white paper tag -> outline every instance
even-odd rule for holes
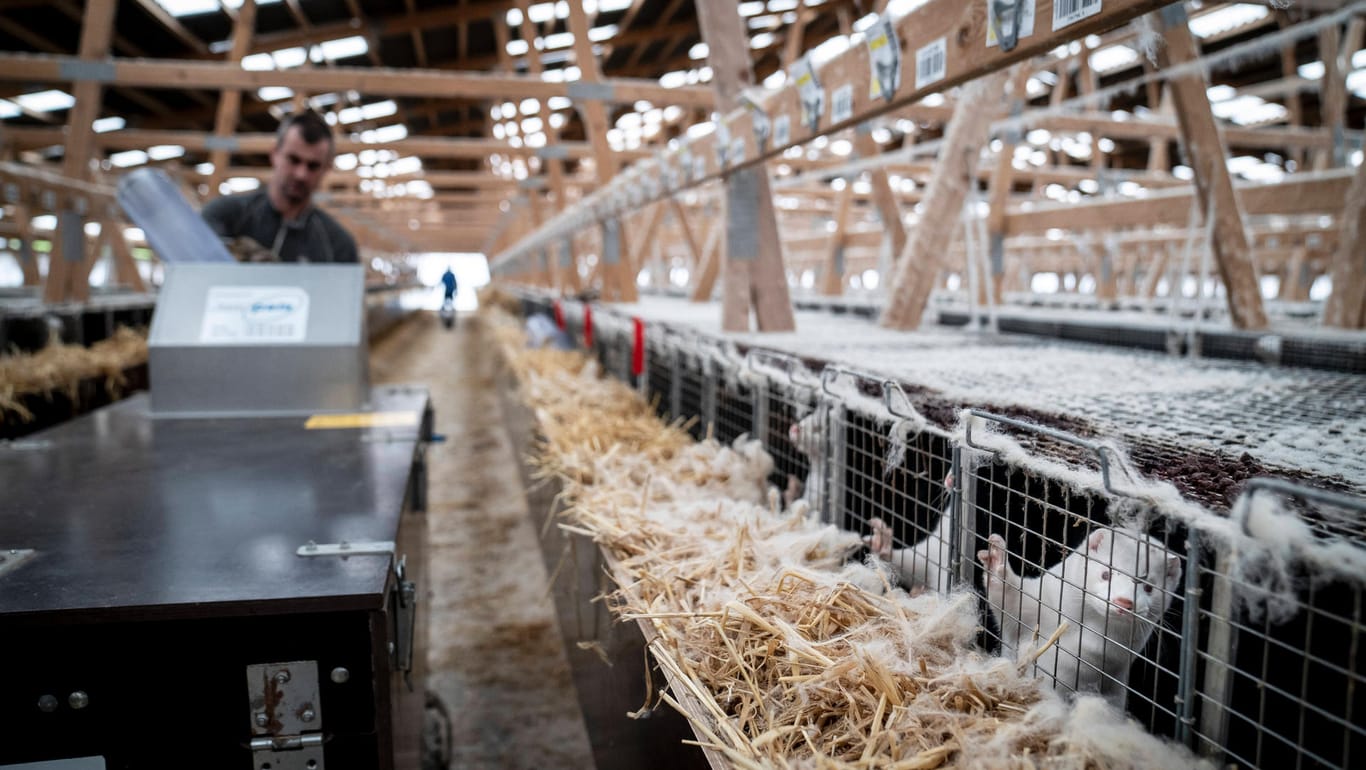
[[[254,345],[303,342],[306,336],[309,308],[309,295],[300,287],[254,286],[213,286],[208,289],[200,336],[201,343]]]
[[[768,149],[768,141],[772,133],[772,123],[765,112],[755,103],[748,98],[742,97],[742,103],[749,111],[751,118],[756,147],[761,154]]]
[[[1052,31],[1056,31],[1089,17],[1100,13],[1102,9],[1102,0],[1055,0],[1053,7]]]
[[[1023,0],[1020,14],[1020,28],[1016,39],[1022,39],[1033,35],[1035,30],[1035,0]],[[986,47],[994,47],[1000,44],[995,33],[1000,20],[996,18],[996,8],[994,3],[987,2],[988,18],[986,41]]]
[[[730,149],[727,156],[730,165],[735,166],[745,161],[745,144],[742,137],[736,136],[731,140]]]
[[[707,166],[705,157],[700,154],[693,157],[692,180],[697,181],[706,177]]]
[[[774,147],[784,147],[789,144],[791,140],[790,121],[790,116],[783,114],[773,119],[772,127],[773,143]]]
[[[801,111],[801,123],[813,132],[818,129],[820,117],[824,112],[824,92],[817,78],[809,55],[805,55],[793,66],[791,72],[791,79],[797,86]]]
[[[916,75],[915,86],[917,90],[944,79],[946,71],[947,43],[944,36],[917,50],[916,56]]]
[[[900,85],[901,67],[901,51],[891,19],[884,15],[864,34],[869,53],[870,65],[870,81],[869,98],[874,100],[880,98],[891,100]]]
[[[714,149],[718,168],[724,170],[730,161],[728,157],[728,153],[730,149],[730,134],[729,125],[724,120],[716,119],[715,135],[716,143]]]
[[[853,84],[846,84],[834,90],[831,101],[831,121],[836,124],[851,119],[853,112]]]

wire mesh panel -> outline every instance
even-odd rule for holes
[[[677,366],[675,373],[677,396],[677,411],[675,418],[683,418],[690,434],[697,440],[705,438],[707,434],[706,416],[704,406],[708,385],[704,358],[694,349],[692,350],[680,350],[676,358]]]
[[[667,423],[676,418],[672,396],[676,371],[676,361],[672,349],[666,347],[666,342],[662,339],[651,338],[650,342],[658,344],[647,344],[646,359],[646,399],[653,407],[657,415]]]
[[[818,385],[814,382],[807,382],[790,374],[778,379],[772,379],[763,396],[765,403],[762,410],[766,420],[760,439],[774,460],[774,470],[769,481],[781,490],[784,504],[789,506],[800,500],[823,516],[827,509],[826,490],[829,474],[829,450],[830,432],[827,427],[829,415],[828,405],[823,406],[818,398]]]
[[[869,535],[871,550],[882,560],[891,564],[900,583],[913,592],[926,589],[946,592],[952,585],[955,537],[951,490],[952,444],[947,438],[927,432],[909,432],[900,421],[845,410],[838,430],[843,435],[842,512],[840,527]]]
[[[756,388],[728,374],[720,377],[715,386],[715,414],[713,434],[716,439],[723,444],[731,444],[738,436],[747,434],[754,438],[754,424]]]
[[[1185,531],[1167,524],[1154,510],[1126,504],[1124,522],[1112,520],[1110,496],[1076,489],[1073,482],[976,452],[963,464],[963,498],[974,527],[972,576],[984,599],[983,646],[1009,658],[1029,662],[1029,669],[1065,693],[1097,693],[1137,718],[1153,731],[1175,736],[1181,714],[1176,704],[1181,660]],[[1007,421],[1013,426],[1039,431],[1038,427]],[[1070,436],[1075,445],[1087,444]]]
[[[1210,587],[1210,599],[1199,608],[1200,627],[1206,640],[1198,658],[1196,747],[1240,765],[1269,768],[1355,767],[1366,759],[1366,654],[1363,650],[1363,550],[1366,502],[1282,482],[1255,480],[1235,507],[1234,518],[1253,542],[1238,553],[1225,549],[1201,563],[1202,584]]]

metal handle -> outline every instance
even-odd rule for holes
[[[1088,450],[1095,455],[1100,468],[1103,486],[1107,492],[1119,496],[1134,498],[1134,494],[1114,488],[1110,476],[1110,464],[1106,454],[1114,451],[1110,447],[1087,441],[1068,432],[999,415],[975,408],[968,411],[972,416],[994,421],[1020,429],[1040,434]],[[968,420],[965,430],[965,442],[968,446],[996,454],[996,450],[974,443],[972,437],[972,421]],[[1125,469],[1125,476],[1129,475]]]
[[[1248,480],[1233,507],[1231,516],[1245,534],[1249,534],[1247,518],[1250,506],[1243,504],[1248,501],[1258,492],[1275,493],[1309,502],[1315,502],[1359,513],[1366,513],[1366,499],[1351,496],[1282,479],[1266,477],[1257,477]]]

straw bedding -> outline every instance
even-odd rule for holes
[[[539,423],[538,473],[561,480],[568,502],[560,527],[591,537],[604,549],[618,588],[608,601],[620,620],[639,620],[654,627],[650,649],[673,685],[658,697],[684,712],[702,745],[738,768],[1122,768],[1192,767],[1199,762],[1183,748],[1157,739],[1095,697],[1066,701],[1027,675],[1020,663],[987,655],[976,648],[977,606],[973,593],[910,595],[890,587],[876,566],[844,563],[860,538],[780,508],[776,491],[765,486],[773,462],[758,443],[741,438],[728,448],[710,440],[695,443],[678,425],[663,425],[633,390],[599,375],[596,364],[575,352],[527,349],[516,323],[499,313],[490,326]]]
[[[73,402],[78,400],[80,384],[85,380],[102,378],[107,391],[115,397],[126,384],[125,370],[146,362],[148,355],[145,331],[140,332],[120,326],[112,336],[88,347],[63,344],[55,340],[46,347],[34,353],[18,353],[0,356],[0,424],[12,420],[29,423],[34,416],[23,404],[27,396],[64,394]]]

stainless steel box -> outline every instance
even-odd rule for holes
[[[293,415],[363,409],[369,398],[368,348],[364,312],[364,269],[361,265],[195,263],[167,265],[149,337],[150,408],[156,416],[196,417]]]

